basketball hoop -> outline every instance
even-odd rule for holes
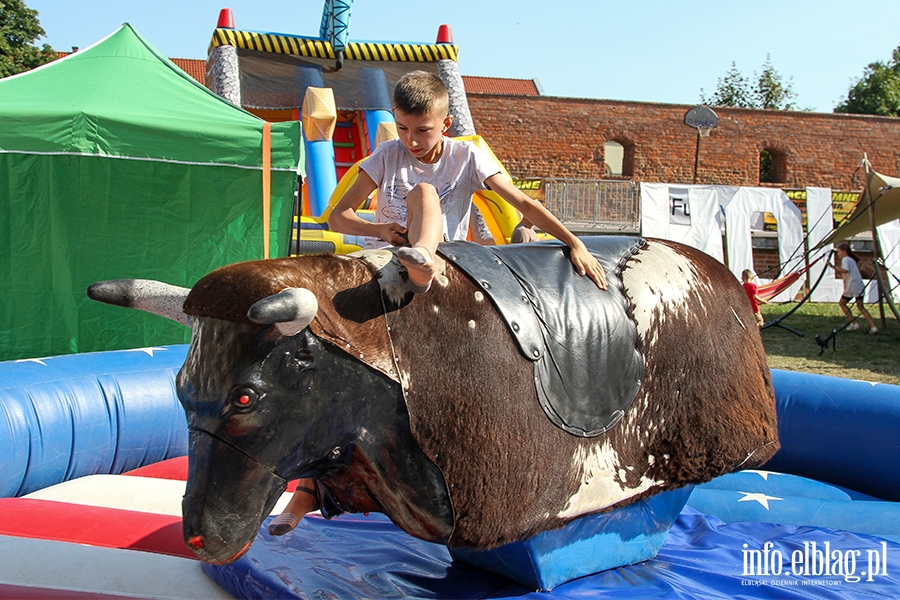
[[[684,121],[687,126],[697,129],[698,133],[698,137],[709,137],[709,133],[711,129],[717,126],[718,122],[718,117],[714,111],[708,107],[701,105],[691,109],[686,113]]]
[[[685,115],[684,121],[687,126],[697,129],[697,134],[693,178],[693,183],[697,184],[697,178],[699,163],[700,148],[701,144],[700,139],[709,137],[711,129],[717,126],[718,122],[718,117],[714,111],[705,105],[701,105],[691,108]]]

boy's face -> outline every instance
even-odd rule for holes
[[[403,145],[415,158],[424,163],[430,164],[435,162],[440,158],[443,147],[441,140],[444,132],[448,130],[452,122],[452,117],[436,110],[423,115],[411,115],[395,109],[394,114],[398,135]]]

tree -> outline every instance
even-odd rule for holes
[[[847,99],[842,102],[833,110],[838,113],[867,114],[886,116],[900,116],[900,47],[892,51],[892,59],[888,64],[878,61],[871,63],[865,68],[863,76],[849,89]]]
[[[714,106],[728,106],[742,108],[754,108],[753,101],[749,88],[747,79],[743,75],[737,68],[735,62],[732,62],[731,68],[726,74],[724,78],[719,78],[716,91],[711,98],[706,98],[701,88],[701,103]]]
[[[746,108],[782,110],[795,110],[796,106],[792,101],[796,96],[792,89],[792,79],[785,82],[772,65],[768,53],[761,74],[754,72],[753,76],[755,80],[752,84],[738,69],[733,61],[731,68],[723,78],[719,78],[716,90],[712,97],[706,98],[701,88],[701,103],[707,105]]]
[[[45,44],[40,49],[32,45],[35,40],[45,35],[44,30],[40,26],[36,11],[27,7],[22,0],[0,0],[0,78],[26,71],[56,59],[56,54],[49,45]]]
[[[792,89],[792,77],[787,83],[783,83],[782,78],[775,70],[771,63],[770,57],[768,53],[761,74],[757,76],[755,72],[756,84],[753,94],[757,108],[779,110],[793,110],[797,107],[792,101],[796,96]]]

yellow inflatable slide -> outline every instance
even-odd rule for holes
[[[333,253],[350,253],[361,249],[365,241],[358,236],[343,235],[328,229],[327,220],[334,207],[358,177],[359,166],[365,158],[353,165],[340,180],[331,196],[327,207],[320,217],[300,216],[295,218],[294,233],[297,250],[296,254]],[[490,239],[479,239],[473,236],[470,229],[470,239],[489,245],[508,244],[513,230],[520,220],[520,215],[513,207],[493,191],[485,190],[473,194],[473,203],[480,213],[490,234]],[[453,138],[476,144],[494,160],[503,176],[511,182],[511,177],[483,138],[477,135]],[[374,221],[374,210],[377,200],[374,195],[357,210],[360,217]]]

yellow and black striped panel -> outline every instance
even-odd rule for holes
[[[319,39],[270,33],[252,32],[220,28],[215,30],[211,46],[230,45],[239,48],[267,52],[319,58],[335,58],[334,52],[329,42]],[[344,50],[345,59],[358,60],[409,62],[434,62],[444,59],[458,61],[458,47],[453,44],[406,44],[396,43],[350,42]]]

